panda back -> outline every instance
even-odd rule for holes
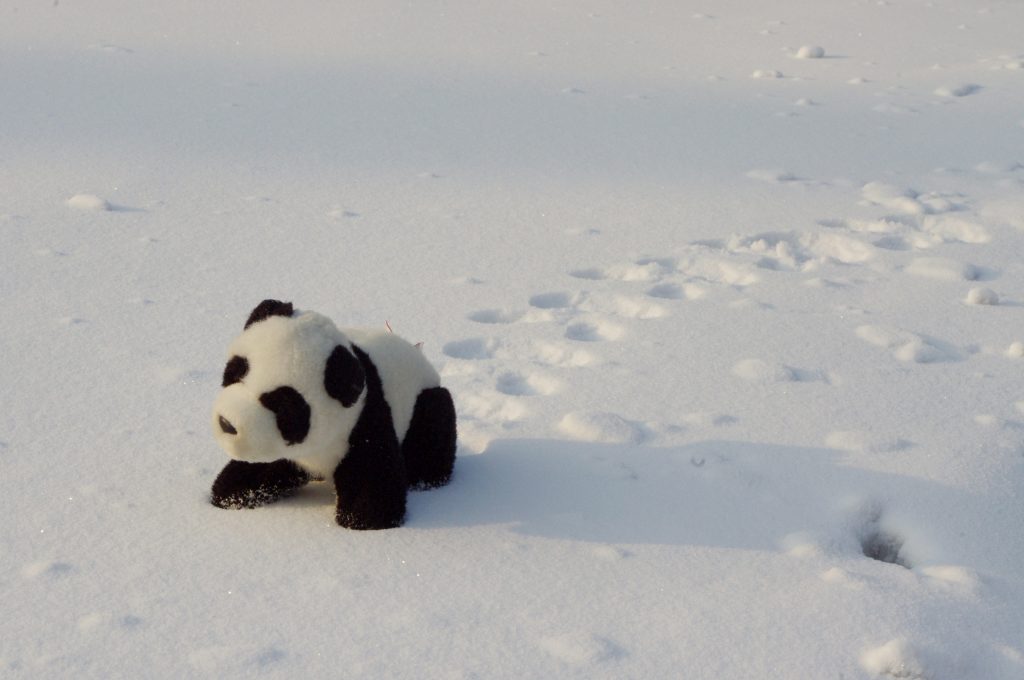
[[[361,328],[343,328],[342,332],[367,354],[376,367],[381,379],[384,396],[390,407],[398,441],[403,441],[411,420],[417,397],[423,389],[440,386],[440,378],[436,370],[417,347],[400,337],[391,333]]]

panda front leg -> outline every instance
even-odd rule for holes
[[[335,469],[334,478],[337,495],[336,520],[338,524],[349,529],[364,530],[386,529],[401,526],[405,518],[407,486],[404,467],[397,441],[392,434],[391,441],[364,440],[351,443],[348,453]]]
[[[291,494],[296,490],[309,482],[312,477],[292,461],[282,459],[269,463],[252,463],[234,460],[230,461],[219,474],[212,486],[210,499],[212,504],[221,508],[254,508],[271,503]]]

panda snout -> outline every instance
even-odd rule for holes
[[[232,435],[237,435],[238,433],[237,429],[227,419],[220,415],[218,420],[220,428],[225,434]]]

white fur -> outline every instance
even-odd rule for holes
[[[385,400],[389,403],[398,439],[402,441],[408,429],[417,397],[422,390],[440,385],[439,375],[417,348],[395,335],[366,329],[339,330],[330,319],[314,312],[303,312],[291,317],[272,316],[249,327],[229,346],[228,357],[241,356],[249,362],[249,371],[241,381],[225,388],[215,401],[211,421],[215,437],[231,458],[249,462],[269,462],[282,458],[292,460],[317,477],[328,478],[348,451],[348,438],[362,411],[365,401],[365,389],[353,406],[347,409],[327,394],[324,382],[325,363],[336,345],[340,344],[351,350],[353,342],[366,352],[376,366],[381,379]],[[259,403],[260,395],[282,386],[291,386],[302,394],[311,409],[310,430],[303,442],[289,446],[280,436],[274,414]],[[225,417],[239,432],[235,435],[224,434],[219,424],[219,417]]]

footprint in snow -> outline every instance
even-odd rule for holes
[[[442,348],[442,353],[451,358],[469,360],[484,360],[493,358],[495,351],[500,345],[498,341],[492,338],[471,338],[446,343]]]
[[[962,354],[955,348],[947,343],[925,336],[898,329],[874,325],[861,325],[855,331],[857,336],[870,344],[891,350],[894,357],[900,361],[926,364],[940,362],[962,360]]]
[[[550,395],[558,391],[561,387],[561,383],[556,379],[537,373],[526,374],[515,372],[507,372],[500,375],[497,379],[495,389],[503,394],[513,396],[525,396]]]
[[[566,328],[565,337],[571,340],[586,342],[614,341],[622,338],[625,333],[624,328],[608,321],[600,320],[596,321],[580,321],[572,323]]]
[[[582,300],[584,296],[580,293],[573,293],[566,291],[556,291],[554,292],[542,293],[531,296],[528,303],[533,307],[540,309],[547,310],[564,309],[576,307]]]
[[[524,312],[518,310],[498,309],[486,309],[474,312],[468,315],[468,319],[477,323],[492,324],[510,324],[521,320],[524,316]]]
[[[530,348],[529,352],[532,360],[540,365],[561,368],[579,368],[589,366],[597,362],[598,358],[592,353],[586,350],[551,342],[538,342]]]
[[[739,361],[732,368],[733,375],[749,382],[765,385],[776,383],[797,382],[822,382],[830,385],[831,379],[827,373],[819,370],[801,369],[792,367],[776,362],[767,362],[761,359],[751,358]]]
[[[969,96],[979,92],[983,89],[980,85],[972,83],[963,83],[961,84],[940,86],[934,90],[934,94],[941,97],[952,98],[959,98]]]
[[[583,667],[612,660],[625,655],[625,651],[615,643],[608,639],[586,632],[580,632],[562,634],[545,637],[539,641],[539,646],[545,653],[563,663],[575,667]]]
[[[23,577],[30,579],[41,578],[58,578],[70,575],[75,571],[75,567],[70,563],[58,561],[41,561],[27,564],[20,570]]]
[[[644,438],[644,433],[641,426],[614,413],[604,412],[591,412],[577,411],[566,414],[558,424],[558,429],[565,434],[577,440],[600,443],[621,444],[639,444]]]

